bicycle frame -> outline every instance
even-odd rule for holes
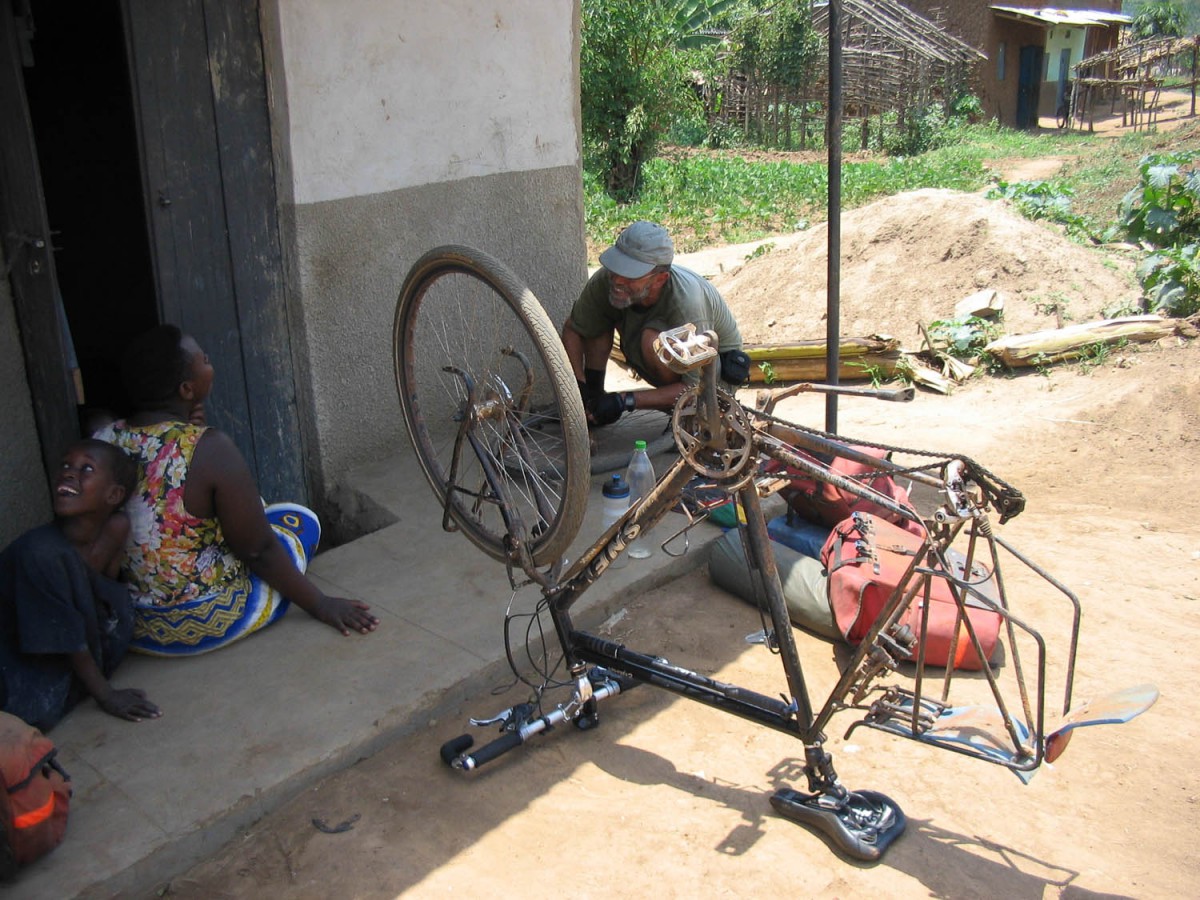
[[[563,571],[537,569],[517,540],[509,548],[509,577],[515,588],[514,566],[540,586],[573,686],[571,701],[543,715],[525,703],[481,724],[500,723],[504,735],[472,754],[468,735],[443,747],[443,759],[456,768],[471,770],[557,723],[570,720],[583,728],[595,723],[597,702],[620,693],[632,678],[798,738],[803,745],[809,794],[784,788],[771,798],[779,812],[825,834],[840,851],[857,859],[877,860],[904,828],[904,815],[890,798],[872,791],[851,792],[841,785],[825,747],[824,730],[837,712],[853,708],[865,714],[845,734],[862,725],[1009,767],[1024,779],[1065,743],[1048,741],[1046,699],[1048,672],[1046,644],[1041,635],[1012,612],[1002,571],[1002,553],[1016,560],[1067,600],[1070,620],[1060,714],[1070,711],[1081,611],[1075,595],[993,533],[986,507],[993,506],[1003,522],[1022,511],[1022,495],[965,457],[954,456],[929,466],[910,468],[863,453],[847,442],[774,418],[770,401],[757,410],[746,409],[719,383],[714,338],[680,329],[663,334],[659,357],[679,370],[701,370],[700,384],[683,395],[674,410],[673,427],[680,454],[647,497],[642,498]],[[635,538],[653,528],[677,503],[697,472],[736,496],[745,514],[744,550],[770,620],[771,639],[780,656],[788,691],[786,699],[727,684],[575,627],[571,609]],[[809,695],[762,508],[761,495],[772,490],[772,479],[759,470],[769,458],[874,502],[893,515],[922,526],[924,542],[822,706],[815,708]],[[982,677],[994,707],[951,705],[951,685],[959,673],[952,664],[945,668],[938,697],[923,695],[930,678],[924,644],[897,623],[913,603],[922,603],[921,638],[928,620],[930,588],[935,579],[946,583],[958,609],[954,641],[969,640],[980,659],[987,659],[965,606],[982,603],[1001,616],[1008,666],[1006,682],[987,664],[970,676],[976,691]],[[862,483],[833,473],[821,459],[847,455],[885,473],[901,474],[939,496],[942,502],[925,516]],[[915,642],[913,688],[875,685],[883,675],[901,670]],[[954,542],[967,544],[960,578],[947,558]],[[995,598],[984,597],[968,576],[982,566]],[[491,471],[492,488],[503,504],[504,479]],[[468,433],[459,452],[472,444]]]

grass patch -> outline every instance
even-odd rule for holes
[[[730,151],[667,153],[652,160],[644,167],[642,191],[635,202],[620,205],[607,196],[595,175],[584,173],[586,227],[591,264],[625,224],[640,218],[661,222],[673,232],[679,252],[760,239],[796,231],[827,218],[828,181],[825,159],[798,153],[791,162],[786,154]],[[1113,138],[1076,131],[1021,132],[990,125],[965,126],[955,130],[954,139],[938,149],[912,157],[843,158],[842,207],[847,210],[885,196],[926,187],[968,191],[982,190],[988,183],[990,170],[1010,159],[1062,156],[1069,159],[1057,181],[1071,186],[1071,212],[1098,228],[1115,221],[1119,199],[1138,183],[1137,161],[1145,154],[1161,148],[1200,145],[1200,123],[1190,123],[1170,133],[1140,131]]]

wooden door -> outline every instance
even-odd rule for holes
[[[1041,79],[1043,53],[1043,48],[1034,45],[1020,47],[1016,126],[1020,128],[1035,128],[1038,123],[1039,88]]]
[[[132,91],[143,165],[145,206],[161,317],[191,333],[208,353],[217,372],[208,420],[232,436],[255,470],[265,500],[306,500],[290,339],[286,319],[265,76],[255,0],[124,0]]]

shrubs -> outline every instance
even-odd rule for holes
[[[1195,169],[1196,152],[1184,152],[1146,155],[1139,163],[1140,183],[1122,199],[1119,209],[1119,225],[1130,240],[1139,242],[1152,250],[1138,266],[1137,273],[1145,292],[1148,310],[1174,316],[1188,316],[1200,312],[1200,262],[1197,258],[1200,245],[1200,173]]]

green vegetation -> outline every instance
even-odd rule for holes
[[[792,146],[793,135],[822,144],[824,114],[820,104],[780,100],[746,130],[717,118],[722,97],[711,89],[734,67],[803,97],[824,63],[822,43],[812,30],[807,6],[763,0],[583,0],[581,58],[585,211],[590,262],[629,221],[641,218],[662,222],[673,232],[679,252],[796,231],[827,218],[827,166],[824,152],[791,153],[765,149]],[[1143,308],[1187,316],[1200,310],[1200,179],[1195,170],[1195,155],[1175,149],[1200,145],[1200,129],[1194,123],[1169,136],[1147,129],[1112,139],[1075,131],[1021,132],[982,122],[978,98],[947,95],[946,100],[898,118],[885,116],[863,136],[870,148],[855,153],[857,135],[845,134],[841,191],[844,210],[890,195],[929,187],[978,192],[993,182],[988,196],[1007,199],[1027,216],[1061,225],[1067,234],[1084,243],[1123,240],[1139,243],[1147,253],[1138,270],[1146,295]],[[1200,0],[1141,0],[1127,9],[1148,33],[1167,34],[1200,18]],[[1006,159],[1058,157],[1067,161],[1054,180],[997,183],[990,172]],[[1065,320],[1065,310],[1051,302],[1046,309]],[[1132,312],[1127,302],[1112,315]]]
[[[584,173],[585,211],[589,243],[597,248],[607,244],[625,223],[641,218],[663,222],[679,239],[679,250],[685,252],[716,244],[742,242],[796,230],[826,219],[827,184],[825,154],[769,154],[748,149],[711,151],[672,147],[643,165],[639,195],[622,204],[610,196],[604,176],[589,166]],[[928,187],[975,191],[988,185],[988,166],[1002,159],[1065,156],[1076,158],[1068,173],[1053,184],[1071,184],[1071,208],[1094,234],[1113,222],[1118,199],[1136,182],[1135,160],[1155,145],[1156,135],[1132,134],[1114,142],[1075,132],[1028,133],[1004,129],[992,124],[968,125],[953,125],[941,148],[913,156],[850,158],[843,163],[843,206],[848,209],[891,194]]]
[[[975,315],[946,320],[936,320],[929,325],[928,332],[929,338],[935,347],[944,348],[949,355],[961,360],[968,360],[978,357],[984,346],[999,336],[1000,332],[997,322],[985,320]]]
[[[1071,203],[1074,190],[1063,182],[1039,181],[1012,183],[1000,182],[989,189],[987,196],[992,199],[1001,198],[1011,200],[1023,215],[1034,220],[1043,219],[1064,225],[1069,235],[1089,239],[1095,232],[1094,226],[1083,216],[1076,214],[1072,209]]]
[[[767,242],[758,246],[750,253],[746,255],[745,260],[748,261],[765,256],[775,249],[775,242]]]
[[[910,385],[915,383],[915,374],[911,359],[905,355],[895,361],[894,367],[890,370],[878,365],[855,360],[846,362],[848,367],[859,369],[870,382],[873,388],[878,388],[887,383],[898,382],[903,385]]]
[[[1152,252],[1139,264],[1138,275],[1146,294],[1149,309],[1175,316],[1188,316],[1200,311],[1200,265],[1197,256],[1200,245],[1200,173],[1194,164],[1200,153],[1187,151],[1174,153],[1146,155],[1139,163],[1140,183],[1122,199],[1119,209],[1119,226],[1130,239],[1152,248]]]
[[[615,199],[627,199],[638,192],[642,165],[649,160],[662,136],[663,123],[687,117],[698,100],[690,89],[691,71],[700,63],[704,45],[713,42],[705,36],[705,25],[737,0],[583,0],[580,70],[583,129],[588,166]]]
[[[807,222],[824,220],[828,191],[827,168],[824,160],[804,163],[775,160],[755,161],[733,153],[678,152],[657,157],[644,165],[641,192],[628,203],[617,203],[594,172],[585,172],[585,211],[589,237],[596,245],[607,243],[627,222],[642,218],[664,223],[677,238],[677,247],[682,253],[714,244],[746,241],[803,228]],[[964,152],[961,145],[913,157],[897,157],[844,164],[842,183],[843,206],[856,207],[882,196],[931,186],[976,191],[986,183],[982,152]]]
[[[1171,0],[1144,0],[1138,7],[1132,26],[1135,35],[1140,39],[1159,37],[1178,37],[1183,35],[1187,24],[1185,11],[1182,4]]]
[[[1040,315],[1053,316],[1060,326],[1072,320],[1067,297],[1061,292],[1056,291],[1051,293],[1049,299],[1044,301],[1035,301],[1033,305],[1036,313]]]

